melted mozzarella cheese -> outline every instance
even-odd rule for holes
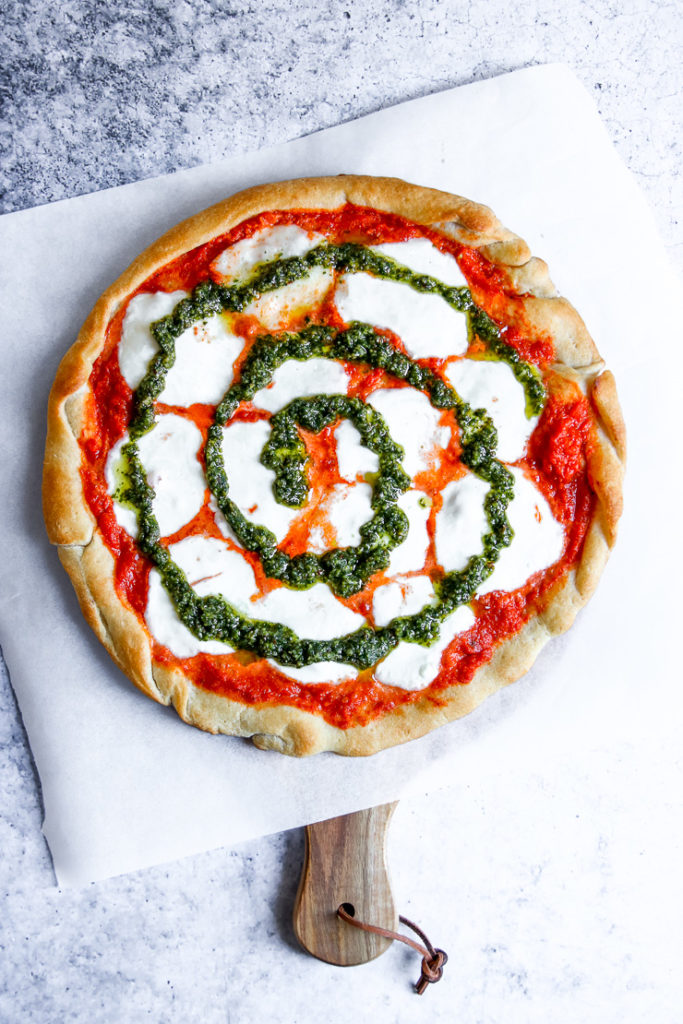
[[[202,467],[197,457],[202,445],[202,435],[194,423],[174,414],[166,414],[158,417],[155,427],[137,441],[139,456],[146,473],[146,479],[155,492],[152,508],[163,537],[173,534],[192,519],[203,506],[206,484]]]
[[[196,638],[180,619],[156,569],[152,569],[149,578],[148,600],[145,615],[146,622],[152,636],[160,643],[166,647],[178,658],[188,658],[200,653],[215,654],[219,655],[232,653],[233,648],[218,641],[201,641]]]
[[[231,333],[226,315],[218,314],[185,330],[175,341],[175,362],[167,373],[159,401],[169,405],[186,406],[196,403],[217,404],[233,380],[233,364],[244,344],[243,339]],[[119,364],[122,375],[132,389],[137,388],[148,369],[149,362],[159,350],[151,331],[151,324],[169,314],[178,302],[187,296],[187,292],[177,291],[172,293],[144,293],[133,298],[129,305],[123,322],[118,354]]]
[[[408,616],[418,613],[427,605],[432,603],[436,597],[431,580],[427,575],[415,577],[397,577],[389,583],[377,588],[373,596],[373,616],[376,626],[385,626],[394,618],[398,616]]]
[[[277,368],[269,385],[254,394],[252,401],[255,406],[271,412],[279,411],[295,398],[311,396],[319,394],[346,394],[348,389],[348,377],[343,367],[337,362],[322,358],[312,358],[308,360],[289,360]]]
[[[237,421],[223,428],[223,458],[229,485],[229,496],[248,520],[267,527],[274,533],[278,541],[283,540],[299,511],[280,504],[275,499],[272,488],[275,473],[260,463],[260,454],[270,435],[270,425],[264,421],[245,422]]]
[[[129,437],[127,432],[109,451],[105,467],[105,477],[108,493],[113,496],[117,491],[122,481],[122,476],[120,472],[121,462],[121,452],[124,445],[128,443]],[[135,510],[114,500],[113,505],[116,521],[131,537],[136,538],[138,534],[137,517]]]
[[[453,287],[467,287],[467,282],[454,257],[439,250],[427,238],[414,238],[406,241],[394,243],[386,243],[372,246],[373,251],[381,253],[395,260],[402,265],[419,274],[434,277],[443,284]]]
[[[484,408],[491,418],[498,432],[497,456],[501,461],[512,462],[523,457],[529,439],[538,421],[538,417],[528,419],[526,415],[526,398],[523,386],[517,381],[511,368],[501,361],[462,359],[449,365],[446,370],[446,377],[460,396],[474,408]]]
[[[311,311],[322,302],[334,281],[333,271],[319,267],[313,267],[306,278],[293,282],[275,290],[264,293],[245,307],[244,313],[256,317],[265,328],[272,331],[284,329],[294,317],[301,316]]]
[[[250,564],[240,553],[227,547],[219,538],[191,536],[170,546],[169,550],[174,561],[183,571],[197,596],[220,595],[241,613],[252,616],[254,599],[259,595],[254,574]]]
[[[449,428],[439,426],[440,412],[432,406],[427,397],[422,393],[408,387],[377,390],[372,393],[367,401],[385,418],[392,439],[403,447],[405,453],[402,463],[404,469],[411,476],[428,469],[438,455],[437,448],[446,448],[450,438]]]
[[[308,548],[313,553],[320,554],[334,547],[358,546],[361,542],[360,528],[373,517],[372,500],[372,488],[364,483],[342,484],[333,485],[316,511],[316,516],[322,516],[324,525],[319,522],[310,530]]]
[[[307,550],[315,554],[322,554],[336,545],[326,535],[327,531],[320,526],[315,526],[309,531]]]
[[[409,490],[398,498],[397,504],[408,517],[409,525],[409,531],[404,541],[392,550],[388,570],[388,574],[395,574],[416,571],[423,568],[429,546],[429,537],[427,526],[430,511],[428,498],[423,492],[415,490]]]
[[[353,612],[337,600],[325,583],[319,583],[306,590],[295,590],[285,587],[280,587],[271,591],[252,606],[252,617],[284,624],[296,632],[299,637],[314,640],[327,640],[337,638],[364,625],[366,621],[363,616]]]
[[[195,403],[218,404],[233,380],[233,364],[244,345],[244,340],[230,331],[226,317],[218,314],[185,330],[177,339],[175,345],[176,360],[167,374],[164,387],[158,400],[169,405],[188,406]]]
[[[514,533],[511,546],[502,549],[491,576],[478,591],[478,597],[496,590],[512,591],[520,587],[534,574],[550,567],[562,556],[565,544],[565,535],[563,527],[553,516],[547,501],[533,483],[524,476],[522,470],[513,467],[512,472],[515,478],[513,499],[508,506],[507,516]]]
[[[329,522],[335,531],[336,535],[336,547],[356,546],[361,543],[360,527],[370,520],[374,513],[371,505],[372,495],[372,488],[366,483],[357,483],[352,485],[344,484],[335,485],[326,501],[325,506]]]
[[[379,456],[361,443],[361,434],[350,420],[342,420],[334,431],[339,475],[347,481],[354,481],[359,475],[364,476],[369,473],[377,473],[379,469]]]
[[[159,292],[139,294],[130,301],[122,324],[121,337],[118,349],[118,360],[122,376],[131,389],[135,390],[147,372],[149,362],[159,349],[150,329],[152,323],[170,314],[179,301],[188,296],[183,290],[170,293]]]
[[[544,497],[520,469],[511,468],[514,478],[514,496],[507,509],[507,517],[514,533],[511,545],[502,549],[492,575],[478,590],[478,597],[496,590],[512,591],[523,585],[534,573],[547,569],[560,558],[564,549],[565,537],[562,525],[555,520]],[[443,506],[436,516],[435,546],[438,561],[446,572],[464,569],[470,555],[481,553],[481,538],[489,529],[484,510],[484,500],[490,486],[472,473],[450,484],[443,490]]]
[[[448,484],[442,492],[443,505],[436,515],[435,544],[437,560],[446,572],[460,570],[465,567],[470,556],[482,553],[482,536],[489,531],[489,525],[484,509],[484,501],[491,485],[468,472],[465,476]]]
[[[281,665],[275,661],[269,660],[270,664],[288,677],[304,684],[325,683],[330,683],[334,684],[357,677],[358,671],[354,666],[336,662],[319,662],[300,668]]]
[[[379,682],[409,690],[422,689],[431,683],[439,673],[443,653],[457,635],[471,628],[475,621],[475,617],[469,606],[462,606],[445,619],[441,625],[439,641],[429,647],[403,641],[374,669],[374,676]]]
[[[360,321],[391,330],[399,336],[411,358],[445,357],[463,354],[468,347],[468,330],[466,316],[449,305],[440,295],[432,293],[419,293],[406,284],[388,279],[377,278],[363,272],[341,275],[335,293],[335,304],[345,322]]]
[[[211,269],[226,282],[245,278],[259,265],[277,258],[300,257],[325,240],[323,235],[307,231],[294,225],[281,225],[275,227],[265,228],[225,249],[212,263]]]

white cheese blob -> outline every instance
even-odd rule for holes
[[[324,683],[334,684],[357,677],[358,671],[354,666],[336,662],[319,662],[299,668],[281,665],[275,661],[270,660],[268,662],[289,678],[305,684]]]
[[[471,555],[482,554],[482,536],[489,531],[489,525],[484,509],[484,501],[489,490],[490,485],[472,473],[466,475],[448,484],[442,491],[443,507],[436,513],[435,546],[437,560],[446,572],[464,569]]]
[[[174,561],[183,571],[197,596],[220,595],[244,615],[253,616],[254,601],[258,596],[258,590],[252,567],[240,553],[227,547],[218,537],[190,536],[170,546],[169,551]]]
[[[105,477],[108,493],[113,497],[125,480],[121,471],[122,461],[121,452],[124,445],[130,440],[127,432],[122,438],[113,445],[108,454],[105,466]],[[131,537],[136,538],[138,534],[137,517],[135,510],[114,500],[113,507],[116,521]]]
[[[392,550],[387,573],[394,574],[416,571],[423,568],[429,547],[429,537],[427,526],[430,510],[430,500],[423,492],[416,490],[410,490],[398,497],[397,504],[407,516],[409,523],[409,531],[404,541]]]
[[[271,412],[279,411],[295,398],[312,396],[319,394],[346,394],[348,390],[348,376],[342,365],[335,361],[322,358],[313,358],[306,360],[288,360],[276,369],[271,383],[254,394],[252,401],[255,406]]]
[[[467,282],[459,267],[455,257],[440,251],[427,238],[415,238],[400,242],[372,245],[373,251],[381,253],[389,257],[418,274],[430,276],[451,287],[467,287]]]
[[[373,596],[373,616],[376,627],[386,626],[396,616],[409,616],[417,613],[429,604],[433,603],[436,597],[431,580],[427,575],[413,577],[397,577],[389,583],[376,589]]]
[[[382,683],[399,687],[408,690],[417,690],[428,686],[439,673],[443,653],[457,635],[471,628],[475,621],[475,617],[469,606],[462,606],[444,620],[440,628],[440,639],[430,647],[425,647],[419,644],[402,641],[396,647],[374,670],[374,678]]]
[[[224,282],[243,279],[251,274],[259,264],[265,263],[277,258],[296,257],[301,256],[325,240],[323,235],[307,231],[294,225],[282,225],[260,229],[253,235],[238,242],[227,248],[213,261],[211,268],[216,275],[222,278]]]
[[[275,473],[260,463],[260,454],[271,433],[269,424],[265,421],[237,421],[223,428],[223,459],[229,485],[229,496],[237,505],[242,513],[249,521],[265,526],[274,533],[279,542],[284,539],[293,521],[298,514],[298,510],[279,504],[275,499],[272,488]]]
[[[370,520],[374,513],[371,505],[372,489],[368,484],[363,483],[345,484],[333,485],[316,511],[316,516],[323,516],[324,525],[314,525],[309,534],[308,550],[320,554],[334,547],[358,546],[361,542],[360,527]],[[325,539],[333,535],[331,544]]]
[[[553,516],[547,501],[533,483],[525,477],[521,469],[513,468],[514,481],[514,496],[507,509],[507,516],[514,533],[511,546],[502,549],[491,576],[478,591],[479,597],[497,590],[512,591],[520,587],[534,574],[550,567],[561,557],[565,546],[565,535],[563,527]]]
[[[188,406],[194,403],[218,404],[233,380],[233,363],[244,347],[244,339],[232,333],[227,318],[220,313],[204,321],[194,324],[179,336],[175,344],[176,361],[167,374],[163,390],[159,397],[159,401],[169,405]]]
[[[306,277],[269,292],[265,292],[246,306],[243,313],[256,317],[265,328],[272,331],[284,329],[293,318],[311,311],[320,304],[333,284],[334,276],[333,271],[320,267],[313,267]]]
[[[361,443],[361,434],[350,420],[342,420],[334,431],[339,475],[347,481],[353,481],[359,476],[364,476],[369,473],[377,473],[379,469],[379,456]]]
[[[309,535],[308,550],[319,555],[333,547],[359,546],[361,542],[360,527],[370,520],[374,513],[371,505],[372,495],[372,488],[365,483],[343,484],[333,485],[314,514],[323,517],[323,524],[313,525]]]
[[[336,534],[336,547],[356,546],[361,543],[360,527],[370,520],[374,513],[371,505],[372,495],[372,488],[366,483],[338,484],[333,487],[325,503],[325,509],[328,519]]]
[[[342,318],[348,323],[356,320],[391,330],[399,336],[409,356],[416,359],[432,357],[443,358],[464,353],[468,346],[468,330],[466,315],[454,309],[438,294],[417,292],[406,284],[388,279],[377,278],[363,272],[340,275],[335,294],[335,303]]]
[[[439,448],[446,448],[450,439],[450,429],[439,425],[440,411],[434,408],[424,394],[412,388],[406,387],[377,390],[370,395],[368,401],[384,417],[392,439],[403,447],[405,453],[402,463],[404,469],[411,476],[428,469],[437,457]]]
[[[139,457],[145,470],[147,481],[156,493],[152,505],[162,536],[173,534],[192,519],[203,506],[206,487],[203,469],[197,457],[203,443],[201,433],[193,422],[175,414],[165,414],[158,417],[155,427],[137,441]]]
[[[181,621],[156,569],[150,571],[148,599],[145,615],[146,622],[152,636],[171,651],[177,658],[188,658],[200,653],[215,654],[219,655],[232,653],[233,648],[218,641],[199,641]]]
[[[339,601],[332,593],[326,584],[319,583],[306,590],[295,590],[285,587],[280,587],[271,591],[253,605],[252,617],[283,624],[291,628],[301,639],[324,640],[334,639],[356,630],[366,623],[364,616],[354,613]]]
[[[321,554],[337,545],[329,542],[326,536],[326,531],[320,526],[315,526],[311,528],[308,536],[307,551],[316,554]]]
[[[149,362],[159,349],[150,329],[152,323],[171,313],[178,302],[187,297],[188,293],[183,291],[170,292],[140,293],[129,302],[123,322],[118,352],[119,365],[122,376],[131,389],[135,390],[147,372]]]
[[[502,361],[462,359],[449,365],[446,369],[445,375],[459,395],[475,409],[483,407],[491,418],[498,432],[497,458],[505,462],[513,462],[523,457],[530,437],[538,421],[538,417],[528,419],[526,415],[526,398],[523,386],[517,381],[511,368]]]

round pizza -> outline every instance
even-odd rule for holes
[[[625,437],[615,387],[579,315],[555,290],[545,265],[483,205],[393,179],[343,176],[278,183],[246,190],[177,226],[143,253],[101,297],[60,366],[50,398],[43,503],[49,534],[74,585],[85,617],[121,669],[142,691],[203,730],[251,737],[258,746],[298,756],[329,749],[347,755],[366,754],[408,740],[470,711],[486,697],[524,674],[547,639],[567,629],[594,589],[615,537],[620,510]]]

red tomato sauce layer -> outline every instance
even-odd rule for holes
[[[172,261],[145,281],[135,293],[191,289],[210,276],[210,264],[225,248],[267,227],[290,224],[322,234],[332,243],[351,241],[368,244],[427,237],[437,248],[456,257],[477,303],[499,324],[504,340],[518,350],[523,359],[546,371],[549,398],[528,446],[527,457],[517,463],[534,480],[566,533],[564,557],[513,593],[495,592],[473,602],[476,625],[455,638],[442,657],[440,674],[425,690],[409,691],[377,683],[368,669],[354,680],[337,684],[301,684],[285,676],[263,659],[247,654],[178,658],[152,638],[154,657],[159,663],[178,668],[200,688],[251,705],[291,705],[319,715],[334,726],[345,728],[365,724],[399,706],[426,698],[437,705],[443,702],[443,691],[454,684],[467,685],[503,641],[518,633],[531,616],[545,607],[579,558],[596,500],[588,482],[587,459],[595,439],[589,402],[575,386],[554,386],[550,364],[554,356],[552,341],[535,333],[520,311],[523,305],[502,271],[474,249],[394,214],[348,205],[336,211],[270,211],[246,220],[229,232]],[[115,563],[115,585],[121,600],[135,612],[144,629],[150,564],[117,522],[105,479],[105,465],[112,446],[124,435],[131,417],[133,394],[120,373],[117,350],[126,306],[122,307],[109,324],[105,346],[91,373],[92,399],[80,441],[82,453],[81,472],[85,497]],[[441,488],[462,471],[457,442],[453,442],[441,465],[420,475],[419,486],[433,498],[434,507],[427,526],[432,541],[425,568],[439,572],[434,555],[434,522]],[[310,489],[314,499],[339,482],[335,459],[330,457],[331,427],[317,435],[304,437],[311,457]],[[380,371],[348,364],[349,393],[364,398],[376,388],[404,386]],[[194,533],[221,538],[208,502],[208,490],[203,507],[193,520],[165,542],[171,544]],[[192,419],[204,436],[213,418],[213,406],[196,405],[181,410],[159,404],[158,412],[176,412]],[[344,604],[367,615],[375,587],[387,579],[383,574]],[[244,338],[246,347],[235,366],[236,373],[256,335],[263,332],[250,317],[235,328]],[[265,578],[257,556],[246,553],[262,592],[281,584]],[[287,538],[286,548],[292,555],[305,548],[306,536],[304,527]],[[236,412],[239,419],[260,418],[264,414],[246,405]],[[421,360],[438,374],[443,369],[443,360]],[[475,354],[482,346],[475,338],[467,354]],[[400,340],[385,332],[399,348]]]

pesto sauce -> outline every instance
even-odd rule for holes
[[[349,418],[358,429],[363,444],[379,456],[379,470],[374,483],[371,504],[375,515],[360,528],[361,542],[357,546],[333,549],[321,555],[309,554],[291,557],[278,549],[276,537],[267,528],[250,523],[228,496],[228,483],[223,464],[221,427],[226,402],[231,409],[231,388],[216,414],[217,424],[210,428],[205,453],[208,483],[224,516],[244,547],[259,554],[265,573],[297,589],[306,588],[323,579],[339,596],[348,597],[362,589],[370,576],[388,566],[391,549],[404,540],[408,529],[408,519],[395,503],[398,497],[410,487],[410,479],[399,464],[404,450],[392,440],[382,415],[360,400],[341,395],[324,395],[295,399],[271,418],[272,433],[262,452],[261,462],[275,472],[274,492],[278,502],[299,508],[307,497],[308,487],[305,475],[306,451],[296,428],[297,424],[315,433],[342,418]],[[256,356],[251,367],[258,366],[263,338],[259,339],[249,356]],[[278,365],[293,356],[286,354],[293,346],[285,345]],[[249,373],[245,362],[245,376],[261,380],[260,373]],[[244,395],[244,376],[236,388]],[[249,399],[258,388],[252,385],[247,392]],[[266,351],[272,356],[274,346],[267,346]]]
[[[392,440],[382,416],[363,401],[338,394],[295,399],[271,418],[272,433],[261,454],[261,462],[275,472],[275,496],[280,503],[299,508],[307,496],[306,452],[296,426],[316,432],[344,417],[350,419],[359,430],[363,444],[379,456],[380,470],[373,487],[373,518],[361,528],[360,545],[291,557],[278,549],[275,535],[265,527],[248,522],[231,499],[222,454],[222,430],[239,406],[271,381],[275,370],[287,360],[319,357],[361,363],[385,372],[425,393],[435,408],[452,410],[461,430],[462,462],[490,486],[484,504],[489,529],[482,539],[482,552],[471,556],[464,570],[447,573],[434,583],[438,601],[413,615],[397,617],[380,629],[367,626],[333,640],[303,640],[285,625],[244,617],[221,596],[198,597],[164,545],[152,507],[153,493],[140,460],[137,440],[155,425],[154,403],[163,390],[165,375],[175,361],[175,341],[191,324],[223,311],[239,312],[260,295],[304,278],[315,265],[350,272],[367,271],[377,276],[404,282],[420,292],[436,292],[455,308],[468,315],[470,332],[481,338],[496,357],[507,362],[526,391],[528,416],[540,413],[545,395],[540,376],[503,339],[495,323],[473,303],[469,289],[448,287],[430,276],[417,274],[393,260],[357,244],[321,245],[301,257],[277,259],[260,267],[247,282],[226,287],[207,279],[151,328],[159,348],[134,396],[133,417],[122,453],[129,485],[120,498],[138,512],[138,547],[155,565],[183,623],[200,640],[217,640],[288,666],[300,667],[322,661],[339,661],[367,669],[405,640],[428,645],[437,641],[441,622],[459,606],[468,603],[492,571],[502,548],[510,544],[513,534],[505,513],[513,494],[513,474],[496,458],[497,430],[483,409],[474,410],[434,372],[399,352],[370,325],[355,322],[342,332],[325,325],[312,325],[299,332],[259,336],[245,361],[239,381],[231,386],[217,408],[205,449],[207,481],[223,514],[245,548],[259,554],[265,574],[299,590],[323,580],[342,598],[358,592],[372,575],[388,566],[391,550],[406,537],[407,519],[395,501],[411,484],[400,463],[404,450]]]

